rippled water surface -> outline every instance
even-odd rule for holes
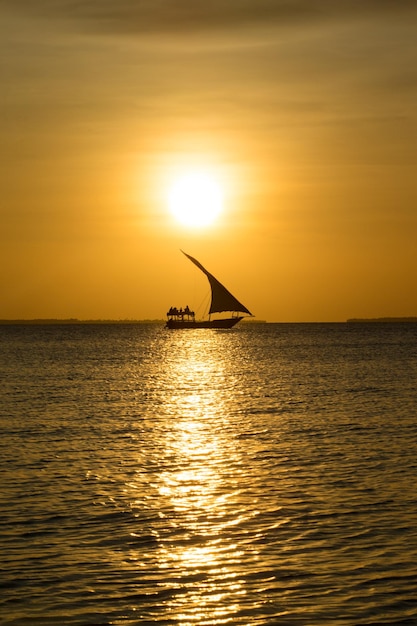
[[[417,325],[408,324],[241,325],[232,331],[167,331],[160,325],[0,326],[0,470],[0,623],[7,625],[111,625],[157,624],[186,626],[283,624],[306,625],[417,624]]]

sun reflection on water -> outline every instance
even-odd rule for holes
[[[247,544],[246,524],[257,515],[256,507],[246,508],[242,504],[239,476],[243,469],[244,462],[237,448],[233,428],[230,422],[230,411],[234,402],[225,335],[209,332],[170,333],[163,367],[164,387],[171,390],[164,403],[162,410],[163,430],[160,434],[159,451],[161,468],[153,478],[154,499],[161,521],[158,531],[158,551],[156,556],[160,578],[158,585],[159,592],[164,592],[163,609],[173,621],[183,624],[229,624],[241,609],[242,600],[246,594],[242,563],[255,562],[258,557],[256,548]]]

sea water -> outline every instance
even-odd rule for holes
[[[306,625],[417,624],[417,324],[242,324],[231,331],[190,330],[168,331],[158,324],[76,325],[21,325],[0,327],[0,472],[0,623],[6,625],[261,625]]]

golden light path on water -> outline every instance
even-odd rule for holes
[[[251,572],[255,577],[259,567],[256,540],[262,536],[256,529],[256,521],[259,511],[256,501],[248,499],[244,486],[249,471],[236,443],[236,434],[233,422],[238,416],[239,379],[231,364],[227,333],[198,330],[168,334],[160,361],[156,363],[152,385],[152,405],[160,393],[160,412],[153,416],[153,441],[144,441],[153,458],[141,459],[154,467],[145,497],[135,501],[132,508],[146,506],[149,510],[157,508],[159,520],[152,528],[158,547],[145,555],[136,555],[137,563],[144,569],[157,566],[157,589],[163,600],[154,621],[166,619],[182,624],[224,624],[233,622],[248,609],[246,578]],[[258,602],[250,601],[250,612],[262,604],[262,592]],[[258,581],[260,593],[263,585]]]
[[[195,584],[190,592],[175,599],[172,608],[178,613],[177,618],[184,624],[187,620],[200,622],[208,617],[226,623],[228,615],[238,612],[239,600],[244,591],[238,572],[243,551],[227,537],[227,527],[244,521],[248,514],[244,511],[236,511],[231,516],[230,509],[239,497],[239,489],[236,484],[234,491],[223,487],[223,475],[230,464],[240,465],[237,452],[232,450],[224,435],[227,428],[221,428],[227,420],[227,391],[225,384],[227,377],[223,338],[215,333],[205,332],[201,334],[184,335],[181,339],[181,351],[176,353],[170,365],[173,391],[170,408],[173,416],[177,416],[172,429],[168,431],[165,446],[177,459],[177,470],[162,472],[159,491],[162,497],[168,498],[177,514],[175,522],[186,520],[190,540],[183,544],[166,548],[162,555],[161,569],[173,567],[181,574],[193,572],[197,579]]]

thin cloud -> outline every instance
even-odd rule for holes
[[[252,25],[262,23],[280,25],[287,25],[352,16],[393,14],[397,15],[405,11],[416,12],[415,0],[343,0],[273,0],[212,0],[208,2],[201,0],[103,0],[24,0],[0,0],[0,6],[46,18],[56,18],[74,21],[86,29],[110,33],[192,33],[216,29],[228,29],[242,25]]]

